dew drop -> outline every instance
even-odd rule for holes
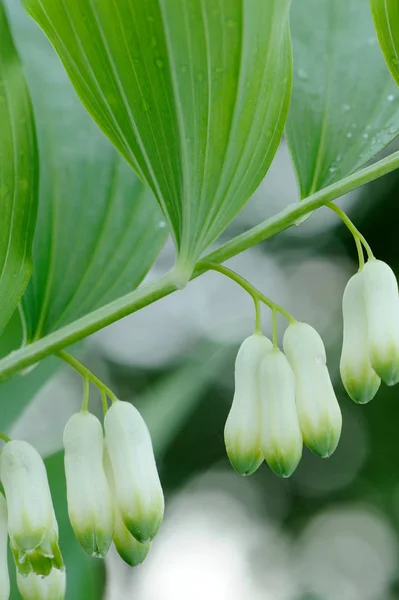
[[[372,36],[373,37],[368,38],[367,43],[371,46],[375,45],[375,44],[377,41],[376,37]]]
[[[351,110],[351,106],[348,104],[343,104],[343,108],[344,112],[347,112]]]
[[[308,75],[306,71],[304,69],[300,68],[299,68],[297,72],[298,78],[304,81],[308,80]]]
[[[390,61],[392,65],[396,68],[399,64],[399,58],[396,56],[392,56],[394,57],[391,57]]]
[[[216,67],[215,71],[217,72],[215,73],[221,73],[225,70],[221,67]]]
[[[364,139],[368,139],[369,135],[368,133],[363,133],[362,136]]]
[[[203,74],[202,72],[198,72],[197,75],[197,79],[199,82],[203,81]]]
[[[353,136],[352,132],[348,132],[346,135],[346,137],[350,139],[350,138],[354,137]]]
[[[329,172],[332,173],[336,172],[336,167],[331,166],[329,169]]]
[[[387,101],[390,102],[392,102],[394,100],[395,96],[393,94],[389,94],[387,97]]]
[[[162,69],[164,66],[164,61],[160,58],[156,58],[155,60],[155,64],[158,68]]]
[[[398,131],[398,127],[394,125],[389,128],[389,133],[392,134],[396,133]]]
[[[236,21],[232,19],[228,19],[227,22],[227,27],[230,28],[234,28],[237,24],[237,22]]]
[[[158,223],[158,227],[160,228],[164,228],[166,227],[166,223],[165,221],[161,221]]]
[[[189,70],[188,69],[187,65],[183,65],[180,67],[180,71],[184,73],[185,73]]]

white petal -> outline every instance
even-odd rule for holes
[[[225,425],[224,435],[227,453],[234,469],[241,475],[248,475],[254,472],[263,461],[260,445],[260,389],[259,366],[266,353],[272,349],[272,343],[263,335],[255,334],[245,339],[239,350],[235,364],[235,391],[232,406]]]
[[[347,392],[351,399],[361,404],[369,402],[375,395],[379,388],[381,380],[372,367],[369,355],[367,317],[364,299],[364,291],[363,270],[353,276],[348,282],[343,297],[343,344],[340,365],[341,378]]]
[[[116,497],[115,480],[109,455],[106,445],[104,451],[104,466],[106,475],[111,493],[114,511],[114,520],[115,524],[114,528],[113,541],[117,552],[126,563],[133,567],[142,563],[149,553],[151,546],[151,542],[141,543],[134,538],[125,525],[118,505],[116,501]]]
[[[91,555],[105,556],[112,542],[113,528],[113,510],[110,492],[103,465],[103,430],[100,421],[93,415],[87,412],[78,412],[69,419],[64,431],[65,467],[67,489],[68,511],[71,523],[76,536],[84,549]]]
[[[0,600],[8,600],[10,592],[10,584],[7,557],[8,536],[7,527],[7,508],[6,501],[3,495],[0,492]]]
[[[32,573],[26,576],[21,575],[17,570],[17,584],[21,595],[24,600],[64,600],[66,585],[66,581],[65,570],[53,569],[48,576],[44,577]]]
[[[299,463],[302,452],[302,438],[295,403],[295,379],[291,368],[284,354],[279,349],[274,349],[267,353],[260,366],[261,404],[261,442],[264,458],[275,473],[283,477],[287,477],[291,475]]]
[[[155,536],[163,519],[164,505],[164,499],[153,452],[150,435],[146,425],[140,414],[134,406],[128,402],[118,401],[111,406],[104,420],[107,447],[109,454],[115,479],[116,499],[125,525],[138,541],[145,542],[149,541]]]
[[[299,421],[304,442],[316,454],[323,457],[329,456],[334,452],[340,437],[342,426],[342,418],[341,413],[326,365],[326,355],[323,341],[315,329],[306,323],[294,323],[287,327],[284,337],[284,350],[295,375],[296,403]]]
[[[45,467],[42,459],[36,450],[26,442],[17,440],[7,443],[0,454],[0,476],[6,495],[8,511],[8,530],[15,559],[20,568],[27,572],[32,569],[37,573],[48,574],[53,566],[62,567],[62,560],[58,545],[58,531]]]
[[[386,384],[393,385],[399,381],[399,300],[397,280],[392,270],[385,262],[378,260],[369,260],[363,269],[364,291],[364,298],[367,316],[369,356],[372,366],[376,372]]]

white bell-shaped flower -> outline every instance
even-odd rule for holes
[[[295,380],[293,372],[284,354],[278,348],[274,348],[267,352],[260,365],[261,407],[261,446],[264,458],[272,470],[281,477],[289,477],[295,470],[301,458],[302,452],[302,439],[295,402]]]
[[[115,481],[109,456],[106,446],[104,452],[104,467],[113,501],[115,527],[114,528],[113,542],[118,553],[126,563],[133,567],[142,563],[149,553],[151,546],[151,542],[142,543],[136,540],[132,534],[128,530],[125,525],[118,505],[116,499]]]
[[[342,417],[326,364],[326,355],[323,342],[317,331],[307,323],[297,323],[289,324],[286,330],[283,342],[284,350],[295,376],[296,401],[298,417],[304,443],[316,454],[322,457],[328,457],[334,452],[340,437],[342,426]]]
[[[66,588],[66,577],[64,568],[60,570],[54,568],[46,577],[32,573],[24,576],[17,571],[17,585],[23,600],[64,600]]]
[[[367,317],[364,299],[364,291],[363,270],[351,277],[347,284],[343,297],[343,343],[340,364],[341,379],[348,394],[353,401],[362,404],[369,402],[376,394],[380,386],[381,380],[371,365],[369,354]]]
[[[8,531],[16,565],[21,574],[27,575],[32,571],[39,575],[48,575],[53,567],[62,568],[63,563],[58,544],[58,531],[45,467],[42,459],[38,452],[29,444],[23,441],[14,440],[6,444],[2,450],[0,457],[0,476],[6,495],[8,511]]]
[[[8,600],[10,593],[10,584],[8,568],[7,553],[8,542],[7,519],[7,508],[6,501],[3,495],[0,492],[0,600]]]
[[[103,428],[97,417],[87,412],[80,412],[73,415],[69,420],[64,431],[65,467],[67,490],[68,511],[70,520],[76,536],[82,546],[90,555],[102,557],[106,555],[112,541],[114,522],[112,499],[104,469],[103,460],[104,443],[103,438]]]
[[[241,475],[249,475],[255,472],[263,461],[260,439],[260,384],[259,371],[260,363],[266,353],[272,349],[272,343],[265,336],[255,333],[244,340],[238,352],[235,364],[235,389],[233,401],[225,426],[224,436],[227,453],[231,463],[236,472]]]
[[[399,297],[397,280],[391,268],[384,261],[370,259],[363,268],[364,296],[367,317],[369,357],[372,367],[382,380],[388,385],[395,385],[399,380]]]
[[[150,436],[147,426],[137,409],[129,402],[117,401],[111,406],[104,419],[106,442],[115,481],[115,491],[116,501],[127,528],[139,542],[147,542],[153,539],[157,532],[163,519],[164,507],[164,497],[156,465]]]

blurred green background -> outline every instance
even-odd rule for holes
[[[92,336],[76,349],[80,359],[108,384],[121,399],[134,402],[142,412],[151,431],[167,502],[165,522],[146,562],[133,571],[111,552],[105,563],[87,557],[75,541],[67,518],[61,435],[68,416],[79,409],[83,392],[80,377],[54,357],[0,385],[2,430],[33,443],[45,456],[60,528],[61,544],[68,571],[68,600],[187,600],[393,600],[399,597],[399,435],[399,388],[382,388],[369,406],[355,406],[343,391],[338,372],[342,330],[341,301],[346,282],[357,269],[353,239],[334,214],[324,207],[303,224],[227,262],[231,266],[295,315],[317,328],[326,343],[330,369],[344,417],[342,438],[336,453],[328,460],[317,459],[306,450],[298,469],[290,480],[278,480],[264,465],[251,479],[240,478],[232,471],[224,450],[223,429],[232,398],[235,352],[254,324],[252,300],[232,282],[215,273],[206,274],[184,289]],[[398,216],[399,175],[393,174],[339,200],[373,248],[374,253],[399,273]],[[265,181],[225,235],[226,240],[267,218],[297,198],[298,190],[284,139]],[[1,356],[18,347],[22,333],[17,313],[0,340]],[[152,278],[166,271],[173,263],[172,243],[167,242],[148,278]],[[93,388],[91,405],[100,415],[100,401]],[[264,332],[270,336],[270,317],[264,310]],[[20,16],[13,7],[13,26],[17,34]],[[25,55],[34,48],[25,40]]]

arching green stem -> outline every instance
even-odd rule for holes
[[[99,389],[102,395],[109,396],[112,402],[115,402],[117,399],[115,395],[109,387],[107,386],[96,376],[86,367],[81,363],[74,357],[64,351],[60,351],[56,354],[71,366],[78,372],[80,373],[85,380],[92,381]],[[106,405],[106,398],[105,403]]]
[[[374,256],[370,246],[365,238],[359,231],[343,210],[335,204],[330,202],[325,205],[329,208],[339,216],[342,221],[346,226],[353,236],[355,241],[358,253],[359,261],[359,269],[362,269],[364,265],[364,257],[362,247],[362,243],[366,251],[369,258],[374,258]]]

